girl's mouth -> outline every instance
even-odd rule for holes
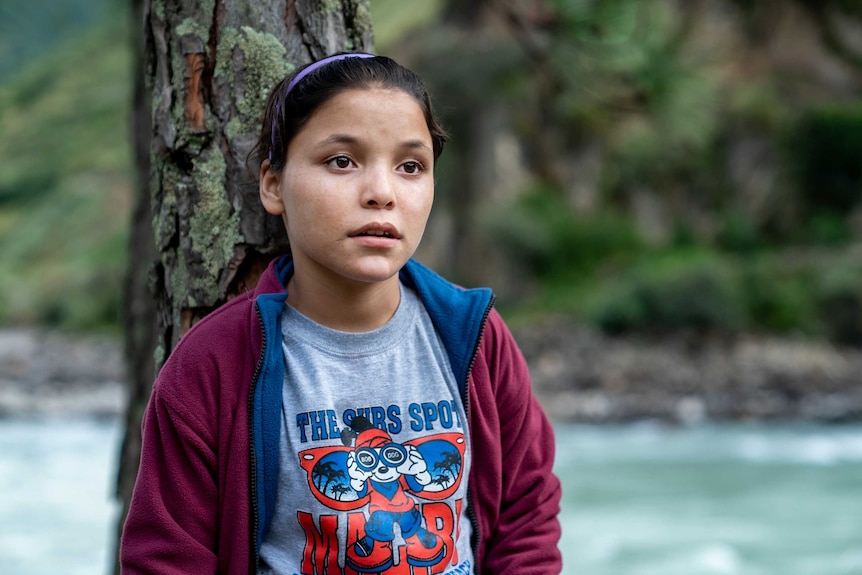
[[[360,228],[349,234],[352,237],[376,237],[390,239],[400,239],[400,235],[395,227],[391,224],[378,222],[374,222]]]
[[[365,236],[382,237],[395,239],[393,235],[384,231],[378,230],[376,231],[372,231],[362,232],[356,235],[359,236]]]

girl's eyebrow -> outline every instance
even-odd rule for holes
[[[315,145],[316,148],[322,148],[334,144],[354,144],[358,142],[358,139],[352,136],[344,134],[333,134],[322,140]]]
[[[353,145],[360,142],[359,138],[346,134],[332,134],[314,145],[315,148],[323,148],[334,144],[345,145]],[[406,149],[431,151],[431,147],[424,141],[420,139],[411,139],[399,143],[399,147]]]
[[[401,147],[408,149],[418,149],[427,151],[431,151],[431,149],[426,142],[422,140],[417,139],[415,140],[409,140],[402,142]]]

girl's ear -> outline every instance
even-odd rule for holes
[[[259,191],[262,204],[267,212],[273,215],[279,215],[283,214],[285,210],[280,187],[281,175],[278,171],[271,168],[268,158],[262,162],[260,170],[259,183]]]

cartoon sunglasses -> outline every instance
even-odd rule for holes
[[[378,449],[364,447],[356,450],[355,455],[355,460],[358,467],[364,471],[369,472],[375,470],[381,461],[389,467],[396,468],[405,462],[407,455],[407,451],[401,444],[393,443],[389,443]]]

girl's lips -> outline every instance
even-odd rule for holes
[[[393,225],[386,223],[382,223],[375,222],[366,225],[359,229],[348,234],[351,238],[361,237],[387,239],[390,240],[396,240],[400,239],[400,235],[397,229]]]
[[[356,244],[367,248],[378,249],[388,249],[396,247],[399,244],[400,240],[387,235],[361,235],[351,236],[351,240]]]

